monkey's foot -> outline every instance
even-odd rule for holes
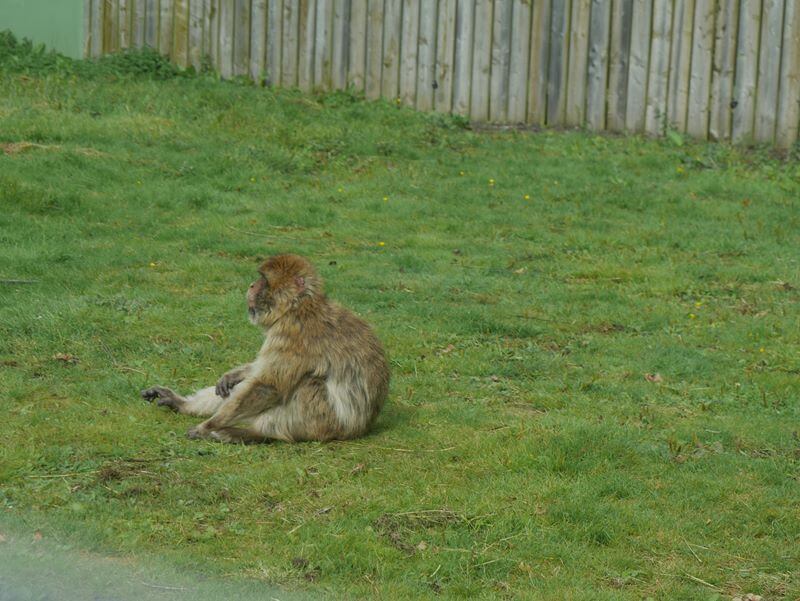
[[[155,401],[158,406],[165,406],[177,412],[180,411],[181,406],[185,403],[185,400],[168,388],[156,386],[143,390],[141,393],[142,398],[150,402]]]
[[[194,440],[204,439],[212,437],[212,432],[209,431],[202,427],[202,425],[199,425],[192,428],[187,431],[187,438]]]

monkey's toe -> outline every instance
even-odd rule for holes
[[[186,435],[189,439],[193,440],[197,440],[201,439],[205,437],[202,431],[199,427],[193,427],[188,430]]]
[[[160,397],[160,394],[157,387],[152,387],[141,391],[141,397],[146,400],[150,402]]]
[[[169,408],[176,412],[180,411],[180,407],[185,401],[171,390],[167,388],[158,386],[143,390],[140,395],[146,400],[150,402],[155,401],[158,406],[164,406]]]

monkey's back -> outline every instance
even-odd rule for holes
[[[327,322],[328,362],[325,382],[328,400],[343,430],[344,438],[362,435],[374,422],[387,397],[390,377],[388,364],[382,345],[369,325],[346,308],[330,302]]]

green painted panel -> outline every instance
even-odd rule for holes
[[[78,58],[82,56],[83,38],[83,0],[0,0],[0,30],[10,30],[19,38],[26,37],[37,43],[42,43],[66,55]]]

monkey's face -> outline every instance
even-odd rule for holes
[[[269,290],[269,285],[266,277],[260,273],[260,277],[250,285],[247,295],[248,312],[249,320],[255,325],[260,325],[264,316],[270,313]]]
[[[322,294],[322,283],[311,264],[303,258],[293,255],[276,255],[263,263],[259,269],[259,278],[251,284],[247,294],[248,311],[250,322],[263,328],[268,328],[280,317],[316,295]]]

